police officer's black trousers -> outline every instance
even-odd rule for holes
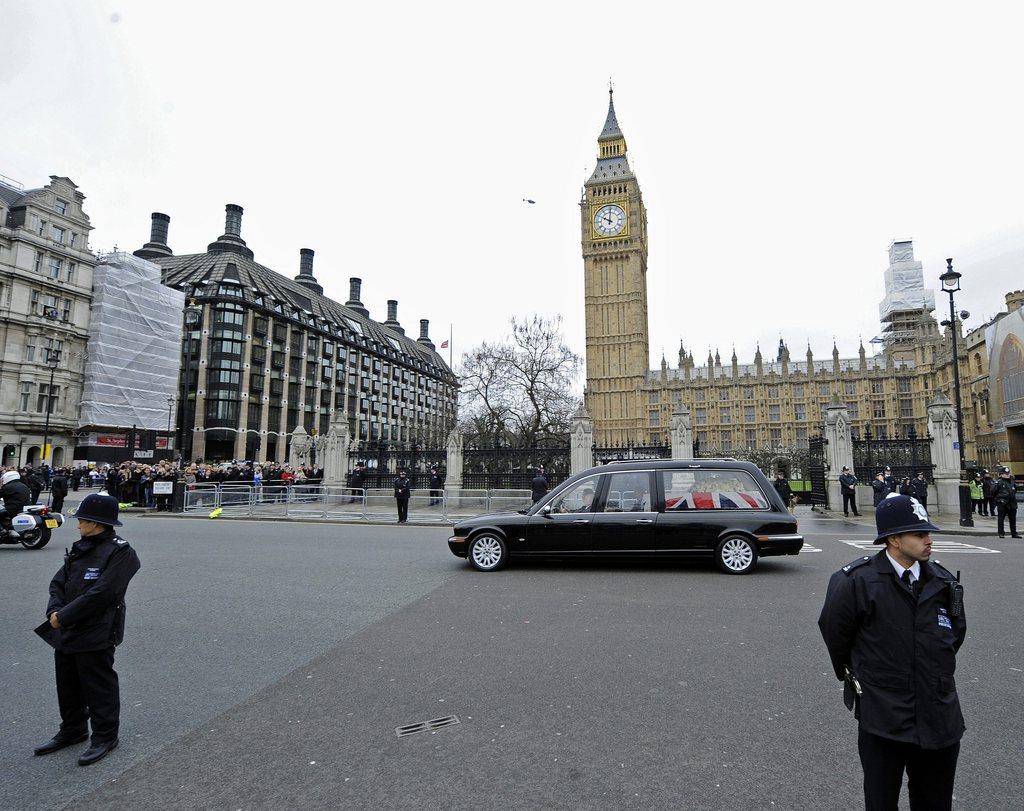
[[[997,506],[997,531],[999,536],[1004,535],[1005,518],[1009,518],[1010,531],[1011,535],[1017,535],[1016,520],[1016,513],[1017,515],[1016,504],[1012,510],[1006,505],[1001,504]]]
[[[400,498],[396,499],[397,503],[398,517],[399,522],[405,522],[407,519],[409,499],[405,498],[405,499]]]
[[[843,506],[844,514],[847,515],[851,509],[855,515],[859,515],[856,503],[856,493],[848,493],[844,492],[842,495],[843,499]]]
[[[904,771],[907,775],[911,811],[947,811],[951,808],[956,765],[960,747],[960,743],[938,750],[927,750],[913,744],[896,741],[871,734],[860,728],[858,746],[864,774],[865,811],[897,811]]]
[[[62,508],[63,508],[64,496],[57,496],[59,497],[54,497],[51,506],[52,512],[61,512]]]
[[[62,653],[55,650],[55,665],[58,702],[62,721],[60,731],[62,736],[71,737],[86,732],[88,720],[92,731],[91,741],[95,744],[110,741],[118,737],[120,704],[118,677],[114,669],[114,646],[107,649],[80,653]]]

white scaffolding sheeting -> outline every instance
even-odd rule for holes
[[[930,312],[935,310],[934,290],[924,288],[923,266],[921,262],[914,260],[913,245],[911,241],[892,242],[889,249],[890,263],[884,274],[886,295],[879,305],[879,315],[882,322],[888,321],[893,313],[926,310]]]
[[[121,251],[103,256],[93,272],[93,298],[84,385],[79,424],[152,430],[167,429],[168,398],[176,397],[181,355],[184,293],[162,285],[160,268],[152,263]]]

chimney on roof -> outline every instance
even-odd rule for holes
[[[383,325],[394,331],[404,335],[404,331],[397,319],[397,312],[398,304],[397,300],[387,300],[387,319]]]
[[[243,208],[236,204],[226,204],[225,232],[214,242],[209,245],[207,250],[214,253],[227,252],[239,253],[249,259],[253,259],[254,255],[241,237],[241,225]]]
[[[321,295],[323,294],[323,288],[317,281],[313,274],[313,261],[314,251],[308,248],[300,249],[300,269],[299,274],[295,279],[296,282],[313,291]]]
[[[243,212],[243,208],[236,204],[226,204],[225,231],[225,235],[241,237],[241,223]]]
[[[350,285],[349,299],[346,303],[345,306],[359,313],[365,317],[369,315],[368,311],[363,305],[360,299],[361,291],[361,279],[357,277],[351,277],[349,281]]]
[[[151,230],[150,241],[133,254],[144,259],[150,260],[161,257],[174,256],[167,243],[170,216],[159,212],[152,212],[151,217]]]

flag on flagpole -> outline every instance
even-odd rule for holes
[[[444,349],[449,347],[449,342],[450,341],[446,340],[441,343],[440,348]]]

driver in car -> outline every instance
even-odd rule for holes
[[[0,478],[0,497],[3,501],[4,508],[0,513],[0,526],[9,527],[11,519],[21,513],[26,505],[31,501],[31,494],[29,488],[21,481],[20,474],[16,471],[6,471]]]
[[[594,495],[593,489],[585,489],[582,494],[582,503],[580,507],[574,510],[574,512],[581,513],[590,512],[592,506]]]

